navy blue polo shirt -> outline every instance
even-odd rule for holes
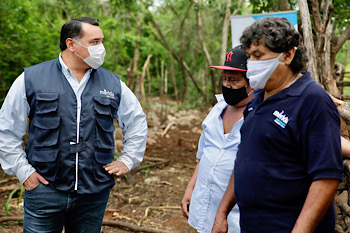
[[[255,93],[255,97],[247,106],[244,112],[244,123],[241,129],[241,142],[235,163],[234,172],[234,185],[235,195],[240,211],[242,232],[262,233],[291,232],[304,204],[311,183],[316,180],[325,178],[342,180],[343,167],[342,162],[340,140],[340,120],[337,109],[328,94],[311,78],[310,73],[306,73],[291,86],[270,97],[263,101],[264,91],[260,90]],[[315,231],[327,233],[334,232],[335,219],[332,205]]]

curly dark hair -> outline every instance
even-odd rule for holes
[[[290,65],[293,72],[297,73],[303,70],[305,65],[308,60],[305,52],[305,48],[300,45],[300,36],[293,26],[286,18],[280,17],[266,17],[268,18],[263,18],[255,22],[244,30],[243,34],[240,39],[241,44],[244,49],[250,48],[251,44],[257,42],[261,39],[264,39],[265,46],[274,52],[279,53],[286,52],[290,50],[295,47],[297,48],[295,55]]]

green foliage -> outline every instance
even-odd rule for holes
[[[252,12],[253,14],[262,13],[273,12],[280,11],[279,8],[279,0],[249,0],[250,3],[252,7]],[[288,0],[289,6],[290,4],[291,9],[295,9],[296,3],[297,5],[297,0]]]
[[[336,57],[336,62],[337,62],[341,63],[346,71],[350,71],[350,41],[347,41],[344,45],[343,47],[338,53]]]
[[[349,23],[350,9],[350,1],[338,0],[333,0],[332,2],[334,6],[333,12],[332,14],[333,18],[333,22],[336,22],[337,24],[338,29],[340,29],[339,35],[345,26]]]
[[[12,197],[17,191],[21,189],[20,187],[16,188],[10,193],[10,194],[7,201],[6,200],[5,207],[5,217],[8,216],[8,212],[10,209],[10,202],[12,198]]]
[[[185,0],[169,0],[159,1],[156,6],[153,1],[127,0],[115,0],[105,1],[93,0],[87,4],[84,0],[1,0],[0,5],[0,26],[1,34],[0,53],[1,57],[0,68],[0,104],[10,86],[15,79],[21,73],[23,68],[56,58],[60,52],[59,45],[60,30],[62,25],[70,19],[81,16],[89,16],[100,20],[100,25],[105,37],[105,45],[107,52],[104,67],[120,75],[121,79],[126,82],[127,70],[134,56],[134,47],[139,46],[140,56],[138,64],[133,74],[133,80],[141,74],[143,65],[148,55],[153,54],[149,68],[151,81],[149,84],[146,78],[145,89],[150,85],[152,94],[160,94],[161,61],[165,62],[164,67],[168,74],[168,95],[174,97],[174,90],[170,62],[170,53],[154,38],[154,34],[159,36],[150,21],[152,16],[161,29],[172,50],[179,56],[181,55],[180,34],[180,25],[185,16],[186,11],[191,1]],[[226,0],[211,1],[201,0],[191,7],[182,28],[183,44],[183,57],[202,89],[210,93],[210,84],[205,89],[205,82],[210,83],[208,70],[205,58],[198,38],[195,12],[199,10],[203,16],[204,37],[214,64],[218,64],[220,50],[222,21],[224,16]],[[197,100],[200,95],[185,72],[188,87],[186,95],[186,100],[199,105],[204,103]],[[174,66],[177,88],[180,94],[184,83],[181,71],[181,66],[174,58]],[[232,12],[239,1],[232,1]],[[141,31],[138,35],[137,23],[141,24]]]
[[[60,52],[59,45],[60,30],[62,25],[70,19],[81,16],[89,16],[100,20],[100,25],[105,37],[105,45],[107,52],[104,67],[120,75],[122,80],[126,81],[128,70],[133,59],[135,47],[138,46],[140,54],[137,66],[133,73],[133,88],[135,84],[136,77],[141,75],[143,66],[148,55],[152,54],[151,62],[149,66],[150,84],[145,77],[145,91],[150,86],[152,95],[159,95],[161,91],[160,82],[162,61],[167,72],[168,86],[168,96],[175,98],[174,92],[175,88],[172,78],[170,53],[154,36],[161,37],[150,20],[152,19],[157,23],[171,49],[178,57],[182,56],[192,73],[194,78],[204,92],[204,96],[199,94],[186,71],[184,73],[187,83],[187,90],[183,97],[185,101],[181,106],[193,108],[205,105],[205,95],[211,103],[212,95],[209,69],[197,32],[196,12],[200,12],[203,18],[203,36],[212,61],[214,65],[219,65],[221,44],[221,36],[226,4],[226,0],[200,0],[196,1],[180,0],[164,0],[160,1],[142,0],[111,0],[107,1],[93,0],[88,3],[83,0],[1,0],[0,4],[0,41],[0,53],[1,57],[0,68],[0,105],[7,91],[15,79],[21,73],[23,68],[49,60],[57,58]],[[278,0],[249,0],[250,6],[243,5],[239,9],[238,14],[248,14],[274,11],[277,6]],[[345,23],[339,25],[340,30],[346,22],[350,7],[348,1],[333,0],[334,8],[334,20]],[[174,58],[175,84],[180,95],[185,85],[183,78],[182,65]],[[238,6],[238,0],[233,0],[230,10],[235,11]],[[290,4],[293,10],[297,0],[289,0]],[[228,44],[228,50],[232,44],[229,37]],[[216,83],[219,78],[219,72],[216,73]],[[188,7],[190,7],[185,21],[184,20]],[[140,33],[138,33],[138,24],[140,24]],[[181,34],[183,42],[181,46]]]
[[[144,174],[145,179],[146,178],[147,178],[150,172],[150,168],[145,168],[140,171]]]

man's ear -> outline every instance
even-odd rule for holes
[[[66,41],[67,48],[72,52],[76,51],[75,50],[75,46],[76,42],[71,38],[67,38]]]
[[[292,49],[286,52],[285,52],[283,56],[285,60],[284,59],[284,63],[287,65],[290,65],[294,58],[296,50],[297,49],[293,48]]]

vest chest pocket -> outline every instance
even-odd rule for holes
[[[114,106],[113,100],[106,98],[94,96],[94,105],[96,121],[96,129],[95,138],[96,146],[97,148],[108,149],[113,149],[114,147],[114,133],[115,127],[113,123],[113,117],[115,116],[116,110]]]
[[[60,118],[58,117],[52,117],[46,116],[44,117],[35,117],[34,120],[34,126],[36,127],[35,131],[34,144],[35,147],[44,147],[57,145],[59,136],[59,132]]]
[[[57,112],[58,104],[58,93],[37,93],[35,99],[36,97],[36,113],[39,114],[48,114],[53,112]]]

